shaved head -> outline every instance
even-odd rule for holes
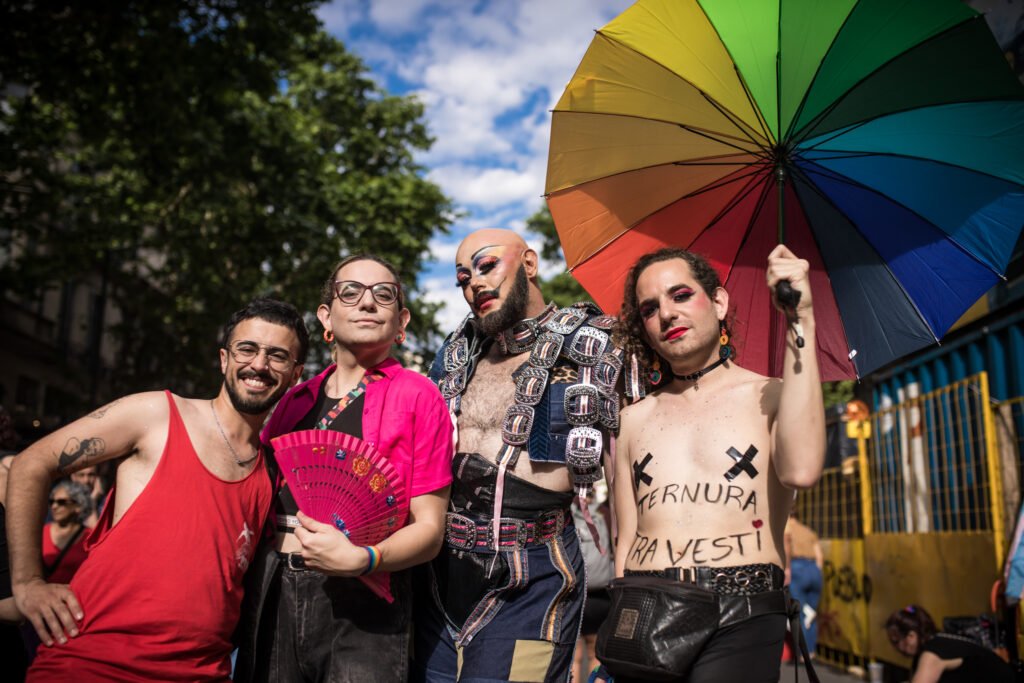
[[[544,301],[537,282],[538,256],[519,234],[512,230],[496,228],[487,228],[473,232],[464,239],[458,248],[455,261],[456,281],[472,311],[481,321],[482,329],[489,334],[497,333],[525,317],[535,315],[544,309]]]
[[[456,257],[456,265],[467,264],[473,257],[474,253],[487,246],[503,246],[508,247],[519,254],[529,249],[527,244],[518,233],[511,230],[499,228],[484,228],[476,231],[467,236],[460,245]]]

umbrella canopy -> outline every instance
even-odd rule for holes
[[[1024,92],[979,14],[956,0],[641,0],[598,32],[553,113],[546,195],[571,272],[605,310],[619,310],[626,271],[640,255],[669,244],[704,254],[719,270],[734,307],[740,364],[766,374],[781,375],[785,322],[771,304],[764,276],[766,256],[779,240],[810,262],[821,373],[825,380],[858,377],[939,339],[1002,276],[1024,221]]]

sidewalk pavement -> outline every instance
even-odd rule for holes
[[[862,677],[850,673],[838,667],[816,659],[814,663],[816,673],[822,683],[851,683],[856,682],[861,683],[867,679],[866,671]],[[780,683],[786,683],[794,681],[794,662],[782,662],[781,668]],[[806,683],[808,679],[805,667],[800,663],[799,668],[799,682]]]

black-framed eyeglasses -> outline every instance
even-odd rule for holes
[[[297,361],[286,350],[279,347],[269,346],[246,340],[238,340],[228,346],[228,350],[232,358],[237,362],[243,364],[248,364],[254,361],[261,351],[265,351],[267,358],[267,363],[276,370],[285,371],[292,367]]]
[[[71,505],[75,502],[71,499],[65,498],[50,498],[48,502],[51,507],[55,504],[62,507]]]
[[[380,282],[368,285],[352,280],[340,280],[334,282],[334,288],[337,298],[345,305],[352,306],[357,304],[362,299],[364,291],[368,289],[376,303],[387,306],[397,302],[401,292],[401,285],[395,282]]]

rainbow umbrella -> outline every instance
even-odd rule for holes
[[[979,14],[956,0],[640,0],[598,32],[553,113],[546,194],[570,271],[605,310],[618,311],[626,271],[639,255],[668,244],[703,253],[718,268],[735,308],[740,364],[762,373],[780,375],[784,348],[784,319],[771,305],[764,281],[765,257],[779,240],[811,263],[820,366],[824,380],[858,377],[938,340],[1001,277],[1024,222],[1024,92]]]

